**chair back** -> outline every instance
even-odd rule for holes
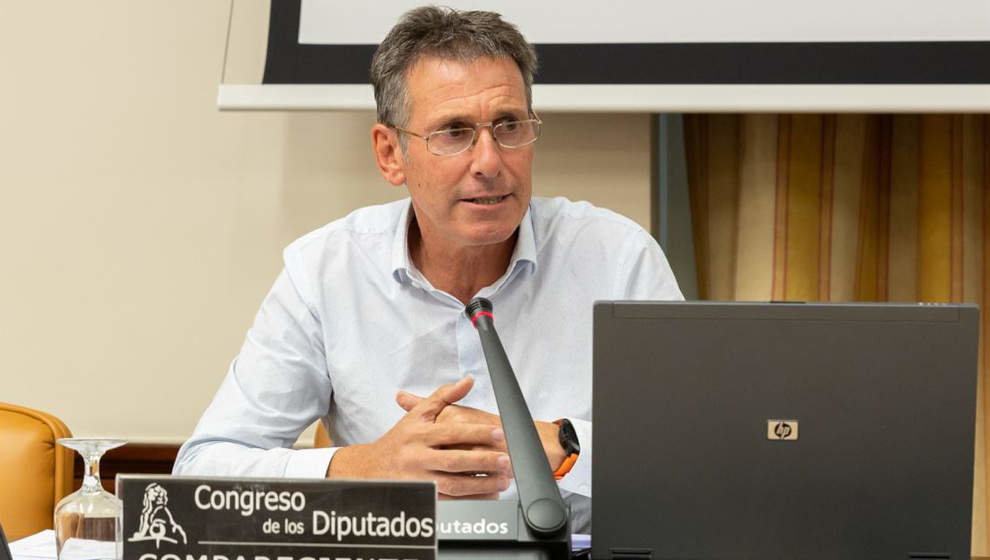
[[[71,437],[71,433],[64,423],[53,415],[28,408],[0,402],[0,501],[0,520],[9,540],[13,541],[53,527],[53,515],[55,506],[60,499],[72,491],[73,479],[73,451],[55,444],[58,438]]]
[[[322,421],[317,423],[317,428],[314,437],[314,448],[328,448],[333,446],[331,439],[324,422]]]

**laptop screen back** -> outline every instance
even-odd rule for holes
[[[598,302],[594,309],[593,558],[637,557],[711,559],[753,558],[853,559],[898,558],[970,558],[979,311],[969,305],[819,304],[761,304],[686,302]]]

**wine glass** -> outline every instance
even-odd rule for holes
[[[85,471],[82,485],[80,489],[62,499],[55,508],[54,517],[58,560],[114,560],[118,558],[116,543],[123,503],[116,497],[103,489],[100,481],[99,462],[105,452],[123,445],[127,442],[121,439],[91,438],[59,438],[57,443],[78,452],[83,458]]]

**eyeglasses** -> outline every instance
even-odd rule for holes
[[[398,131],[425,140],[430,153],[440,156],[451,156],[459,154],[471,148],[477,140],[479,128],[490,127],[493,138],[499,146],[510,149],[523,147],[535,142],[540,137],[542,121],[537,118],[523,120],[507,120],[476,123],[473,127],[453,128],[446,128],[423,135],[392,125]]]

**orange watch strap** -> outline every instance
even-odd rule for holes
[[[566,458],[554,473],[555,480],[559,480],[563,479],[566,474],[569,473],[579,456],[577,453],[573,453]]]
[[[564,476],[570,472],[578,458],[579,453],[572,453],[566,457],[559,467],[554,472],[554,478],[558,481],[564,478]],[[559,427],[563,425],[564,419],[559,419],[553,422]]]

